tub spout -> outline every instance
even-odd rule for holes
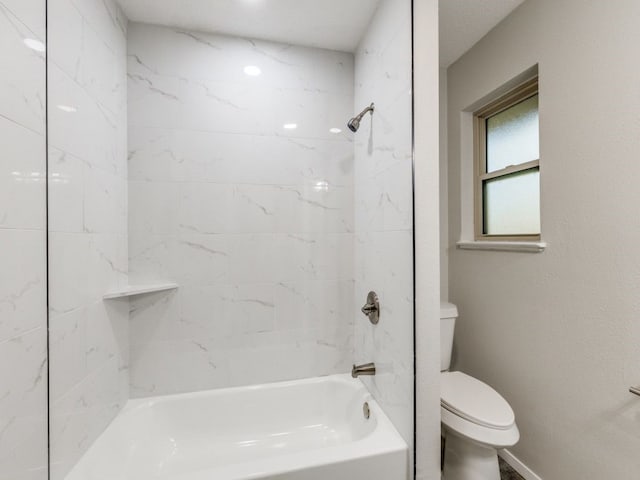
[[[353,365],[351,374],[354,379],[361,375],[375,375],[376,371],[375,364],[373,363],[366,363],[368,364],[357,365]]]

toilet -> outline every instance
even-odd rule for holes
[[[497,450],[515,445],[519,439],[519,433],[512,408],[502,396],[488,385],[462,372],[449,371],[451,360],[455,323],[458,316],[457,307],[451,303],[441,302],[441,421],[442,433],[445,440],[444,460],[442,476],[443,480],[500,480]]]

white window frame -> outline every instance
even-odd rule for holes
[[[500,235],[484,233],[484,192],[483,185],[485,181],[497,178],[504,177],[520,172],[540,168],[540,160],[536,159],[522,164],[510,166],[490,173],[486,172],[486,120],[491,117],[539,93],[537,76],[519,85],[480,109],[473,112],[473,139],[474,173],[473,177],[474,191],[473,197],[474,201],[474,236],[476,242],[539,242],[542,234],[516,234]]]

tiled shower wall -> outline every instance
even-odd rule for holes
[[[45,53],[26,47],[24,39],[37,40],[44,50],[45,34],[45,0],[0,0],[0,49],[3,53],[0,69],[0,210],[0,480],[47,480],[46,305],[45,167],[46,163],[45,128]]]
[[[355,357],[358,362],[376,362],[376,377],[362,378],[409,445],[413,442],[413,225],[412,173],[411,28],[411,4],[405,0],[383,0],[356,52],[355,61],[355,97],[357,110],[375,101],[375,114],[363,120],[355,139],[355,305],[364,305],[368,291],[373,290],[379,294],[381,313],[379,324],[374,326],[359,312],[355,326]]]
[[[353,58],[351,54],[130,23],[128,41],[129,109],[129,262],[132,283],[178,282],[178,291],[144,296],[131,303],[131,395],[142,396],[267,382],[349,371],[353,355],[353,146],[350,133],[330,133],[332,126],[344,129],[353,109]],[[262,75],[250,77],[242,71],[248,65],[260,67]],[[284,128],[284,124],[295,124],[297,128]]]
[[[126,38],[126,19],[113,1],[71,0],[48,0],[50,50],[49,55],[49,230],[50,288],[50,351],[51,479],[61,480],[123,406],[128,397],[128,301],[103,301],[102,297],[108,290],[127,284]]]

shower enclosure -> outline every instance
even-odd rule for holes
[[[0,454],[0,479],[90,479],[77,469],[96,456],[109,459],[119,439],[126,443],[129,429],[109,448],[109,438],[135,406],[174,401],[179,394],[221,398],[229,392],[283,392],[277,385],[344,385],[345,405],[318,404],[318,414],[339,410],[338,424],[308,416],[332,435],[345,434],[357,443],[360,436],[342,425],[370,420],[389,427],[387,439],[400,439],[408,453],[396,464],[394,478],[413,478],[414,424],[414,346],[412,72],[412,6],[410,0],[287,1],[49,0],[45,2],[0,0],[2,35],[22,50],[6,79],[23,98],[1,97],[0,127],[12,138],[15,155],[25,159],[19,167],[2,160],[15,194],[32,194],[20,218],[0,213],[0,235],[6,244],[21,245],[20,256],[0,257],[4,268],[14,268],[22,277],[0,308],[37,320],[0,322],[0,356],[3,366],[22,364],[29,372],[0,393],[0,431],[12,434],[18,447]],[[297,417],[294,400],[300,387],[293,387],[283,401],[259,393],[216,403],[221,422],[239,427],[228,442],[253,442],[247,410],[273,412],[264,401],[292,405],[281,418]],[[171,478],[161,468],[89,478]],[[372,290],[380,300],[377,325],[360,311]],[[352,365],[374,362],[375,374],[352,379]],[[186,447],[178,442],[153,459],[163,465]],[[180,437],[172,430],[153,437],[161,443]],[[186,475],[199,468],[195,460],[175,474]],[[198,424],[197,415],[185,411],[179,418]],[[283,443],[270,443],[274,457]],[[134,458],[140,465],[147,451]],[[275,426],[264,435],[277,435]]]

